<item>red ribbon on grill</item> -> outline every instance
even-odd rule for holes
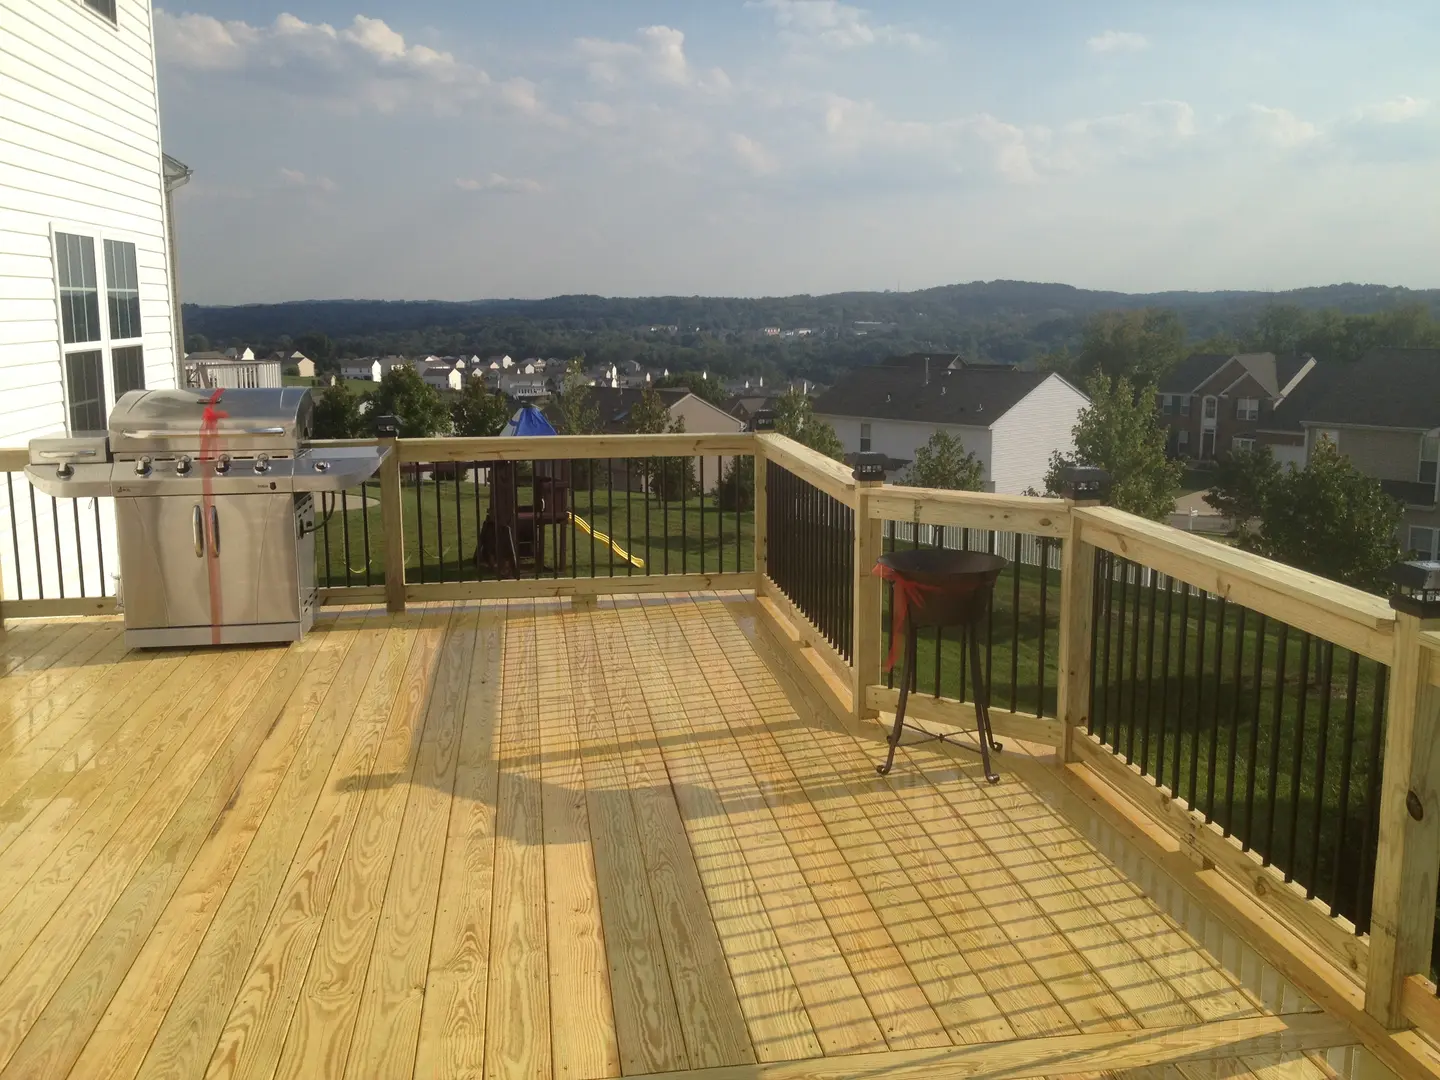
[[[224,392],[224,388],[217,388],[207,402],[201,419],[199,454],[201,461],[214,459],[219,444],[218,425],[219,421],[228,417],[228,413],[217,409]],[[220,645],[223,617],[219,563],[212,550],[207,559],[208,580],[212,619],[212,644]],[[214,500],[212,470],[202,469],[202,497],[204,520],[207,524],[214,520]],[[211,545],[215,542],[212,536]]]
[[[873,574],[891,583],[894,587],[892,606],[892,623],[890,648],[885,667],[886,672],[892,670],[896,659],[896,651],[905,634],[907,613],[911,604],[920,604],[926,594],[940,591],[942,586],[925,584],[906,577],[892,568],[878,562],[872,569]]]

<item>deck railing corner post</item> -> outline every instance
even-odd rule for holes
[[[385,591],[387,611],[393,614],[405,613],[406,607],[405,557],[401,480],[400,445],[398,438],[391,437],[381,439],[380,445],[389,449],[381,464],[379,475],[382,524],[385,541]]]
[[[1062,761],[1069,763],[1079,760],[1074,743],[1088,723],[1090,704],[1090,663],[1094,634],[1094,596],[1096,569],[1095,546],[1083,542],[1080,518],[1074,513],[1077,503],[1071,502],[1067,508],[1067,529],[1063,539],[1057,699],[1057,714],[1062,726],[1062,744],[1058,749]]]
[[[1404,982],[1409,975],[1429,976],[1440,863],[1440,685],[1439,655],[1424,639],[1424,633],[1440,624],[1397,610],[1389,690],[1387,694],[1378,837],[1372,896],[1369,963],[1365,991],[1365,1011],[1391,1030],[1408,1026],[1402,1002]]]
[[[883,523],[878,516],[871,516],[870,496],[884,488],[883,480],[857,480],[854,485],[854,528],[852,642],[851,662],[852,674],[852,720],[857,726],[865,720],[878,716],[878,711],[867,704],[866,689],[879,682],[881,669],[883,591],[881,580],[871,572],[883,548]]]

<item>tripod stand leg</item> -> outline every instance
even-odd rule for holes
[[[1001,745],[995,741],[991,730],[988,708],[989,688],[984,679],[981,669],[978,635],[970,633],[970,659],[972,671],[977,722],[977,740],[980,746],[983,767],[986,778],[991,783],[996,783],[1001,779],[992,767],[990,753],[992,748],[997,751],[1001,750]]]
[[[916,661],[916,631],[907,619],[901,687],[894,723],[887,740],[888,748],[885,763],[876,766],[877,772],[884,777],[890,772],[903,727],[905,713]]]

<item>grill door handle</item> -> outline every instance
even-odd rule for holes
[[[212,505],[210,509],[210,552],[212,557],[220,557],[220,534],[218,516],[218,507]]]
[[[192,527],[195,554],[197,558],[203,558],[205,554],[205,540],[201,505],[197,503],[193,506]]]

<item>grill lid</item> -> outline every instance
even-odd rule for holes
[[[129,391],[120,398],[109,416],[110,450],[118,457],[147,454],[264,452],[291,456],[311,440],[314,407],[309,388],[279,388],[204,390],[174,389]],[[207,406],[214,406],[208,423]]]

